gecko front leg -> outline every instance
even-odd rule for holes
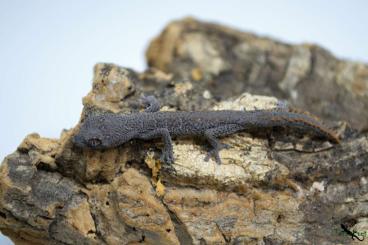
[[[221,160],[219,156],[219,151],[223,149],[229,148],[229,145],[221,143],[216,137],[232,134],[236,132],[244,129],[244,127],[240,125],[236,124],[228,124],[226,125],[225,125],[209,129],[204,132],[204,135],[207,140],[213,148],[214,149],[210,150],[204,160],[208,161],[211,156],[213,156],[218,164],[221,164]]]
[[[153,96],[146,96],[142,95],[140,99],[141,103],[145,106],[146,106],[145,112],[156,112],[160,110],[160,105],[157,99]]]
[[[170,164],[173,163],[174,159],[173,154],[173,149],[171,137],[169,132],[167,128],[158,128],[160,129],[156,129],[149,132],[141,133],[137,138],[145,140],[148,140],[156,138],[162,137],[164,144],[164,148],[162,152],[161,160],[166,163]]]

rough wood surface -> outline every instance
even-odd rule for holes
[[[255,244],[363,244],[367,239],[363,243],[342,232],[340,227],[342,223],[351,230],[368,231],[368,137],[343,121],[345,114],[336,115],[339,120],[329,123],[342,137],[342,143],[335,146],[286,129],[279,129],[267,132],[244,132],[226,137],[221,140],[233,147],[221,152],[222,165],[217,165],[214,161],[204,162],[208,146],[200,139],[174,139],[175,164],[170,167],[158,161],[162,146],[160,141],[132,141],[114,149],[102,151],[81,150],[74,147],[70,140],[78,127],[62,132],[60,139],[45,139],[36,134],[28,135],[15,152],[4,159],[0,171],[0,230],[17,244]],[[193,71],[193,62],[176,54],[168,61],[161,63],[166,51],[162,51],[161,56],[150,56],[149,62],[174,73],[165,73],[155,68],[142,73],[110,64],[96,64],[94,71],[93,89],[83,100],[84,106],[81,119],[87,114],[107,111],[128,113],[142,110],[136,102],[142,93],[155,95],[163,106],[162,110],[254,109],[273,108],[278,101],[275,97],[254,95],[245,92],[266,92],[279,96],[278,90],[273,91],[270,86],[278,87],[276,80],[264,80],[258,76],[257,81],[266,83],[250,86],[247,80],[236,88],[220,92],[228,86],[221,83],[238,84],[231,77],[218,79],[217,74],[209,80],[203,67]],[[210,24],[203,24],[190,19],[172,24],[167,27],[183,26],[177,33],[183,46],[190,45],[191,41],[181,31],[188,26],[202,39],[208,35],[224,35],[216,41],[227,40],[227,35],[237,35],[247,37],[256,45],[271,49],[282,53],[297,48]],[[366,97],[355,95],[356,103],[367,103]],[[327,96],[319,102],[320,106],[332,103]],[[248,52],[254,54],[260,50],[250,44]],[[337,102],[335,113],[341,113],[345,109]],[[212,62],[206,69],[216,69],[217,63],[211,58]],[[252,58],[247,61],[256,67],[258,60]],[[359,121],[360,114],[350,122]],[[328,70],[337,76],[338,70]],[[298,96],[306,96],[299,89]],[[191,79],[182,79],[189,73]],[[227,55],[223,60],[232,61]],[[174,39],[170,45],[178,45]],[[339,63],[332,55],[327,56]],[[214,54],[212,49],[205,54]],[[365,69],[363,64],[354,64]],[[157,38],[151,46],[157,45]],[[280,74],[285,72],[280,66]],[[230,70],[229,74],[238,74]],[[336,85],[334,89],[342,89]]]
[[[197,80],[207,84],[208,89],[217,98],[221,99],[241,94],[245,91],[255,94],[268,95],[286,99],[296,106],[312,112],[326,119],[333,121],[345,120],[358,129],[363,131],[368,129],[368,65],[356,62],[337,59],[327,50],[312,44],[290,45],[272,39],[238,31],[222,26],[210,23],[200,22],[190,18],[173,22],[167,26],[161,34],[151,42],[146,54],[149,66],[157,68],[181,78]]]

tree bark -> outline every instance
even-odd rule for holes
[[[223,164],[219,166],[214,160],[204,161],[208,148],[205,142],[199,139],[181,138],[173,139],[175,163],[171,166],[159,162],[162,146],[162,141],[141,141],[135,140],[113,149],[103,151],[81,150],[72,145],[71,138],[78,130],[79,124],[72,129],[62,132],[60,139],[47,139],[35,134],[28,135],[15,152],[4,159],[0,171],[0,230],[17,244],[284,244],[363,244],[342,231],[341,224],[349,229],[361,232],[368,231],[368,137],[342,121],[344,114],[338,115],[339,120],[330,122],[330,126],[340,135],[342,143],[335,145],[302,133],[280,128],[269,132],[243,132],[221,138],[222,142],[232,146],[220,152]],[[186,19],[169,25],[164,33],[152,43],[148,53],[150,64],[173,73],[167,74],[155,68],[140,73],[111,64],[96,64],[94,71],[93,89],[83,100],[84,105],[81,120],[87,115],[106,112],[133,113],[142,110],[136,101],[143,94],[153,94],[160,100],[163,110],[213,110],[221,109],[246,110],[274,108],[279,102],[275,97],[249,94],[244,91],[272,93],[290,98],[288,92],[282,93],[277,79],[261,80],[262,69],[270,69],[268,75],[284,77],[287,72],[286,64],[296,47],[238,32],[222,27]],[[210,37],[205,43],[226,41],[231,37],[235,40],[252,41],[246,50],[257,58],[260,49],[267,49],[267,67],[271,59],[286,65],[259,69],[258,77],[262,84],[250,83],[251,71],[244,83],[230,78],[237,75],[235,68],[228,71],[229,78],[220,78],[222,73],[214,74],[221,62],[235,62],[229,45],[223,47],[225,56],[218,60],[202,55],[203,60],[213,60],[198,69],[194,61],[181,56],[181,46],[195,45],[187,33],[202,41]],[[177,39],[157,49],[169,48],[170,52],[163,50],[152,57],[152,50],[174,29]],[[337,60],[319,48],[313,46],[306,49],[325,53],[327,58],[341,64],[350,63]],[[248,59],[248,63],[254,70],[260,60],[256,58]],[[216,50],[204,44],[205,54],[213,55]],[[356,103],[368,103],[364,96],[355,96]],[[328,69],[328,74],[338,76],[339,70]],[[350,122],[359,121],[362,115],[357,115]],[[307,97],[302,91],[298,89],[298,96]],[[331,102],[328,97],[322,97],[329,106]],[[335,91],[343,88],[335,84]],[[335,113],[342,113],[343,109],[336,109]],[[325,118],[335,119],[322,113]],[[363,69],[365,65],[355,64]],[[329,85],[329,79],[322,81]]]
[[[338,59],[325,49],[312,44],[290,45],[268,38],[258,36],[215,24],[202,22],[189,18],[170,23],[159,36],[152,41],[146,53],[147,60],[150,67],[154,67],[183,79],[191,79],[206,83],[209,90],[216,98],[225,99],[235,95],[239,95],[245,91],[254,94],[268,95],[287,100],[297,107],[310,111],[326,120],[333,121],[345,120],[359,130],[366,131],[368,127],[368,68],[366,64]]]

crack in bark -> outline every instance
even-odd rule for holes
[[[166,208],[167,212],[169,215],[172,223],[173,223],[175,230],[176,236],[181,244],[194,244],[193,241],[193,240],[185,225],[176,214],[172,211],[170,209],[167,204],[162,201],[163,206]]]

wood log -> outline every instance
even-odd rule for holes
[[[191,18],[186,18],[169,24],[159,36],[152,41],[146,53],[148,65],[173,74],[178,78],[197,80],[206,84],[209,90],[216,98],[225,99],[242,93],[246,91],[253,94],[275,96],[280,99],[285,99],[295,106],[314,113],[326,120],[333,121],[345,120],[359,130],[364,131],[368,130],[368,65],[361,63],[338,59],[326,50],[316,45],[310,44],[291,45],[269,38],[257,36],[251,33],[242,32],[216,24],[201,22]]]
[[[214,160],[204,161],[208,148],[202,139],[178,138],[173,140],[175,163],[170,166],[160,162],[162,141],[132,141],[113,149],[100,151],[77,149],[70,140],[80,126],[63,131],[59,139],[42,138],[36,133],[28,135],[15,152],[5,158],[0,169],[0,231],[18,244],[235,244],[363,244],[342,230],[342,225],[362,238],[363,232],[368,231],[368,137],[343,121],[345,108],[335,109],[339,116],[337,121],[331,121],[330,125],[341,136],[341,144],[334,145],[310,135],[281,128],[265,132],[242,132],[220,139],[233,147],[221,151],[222,165],[217,165]],[[244,34],[221,27],[191,20],[170,24],[164,36],[176,28],[177,39],[170,41],[176,51],[168,55],[162,50],[162,57],[149,55],[149,63],[171,73],[166,73],[153,67],[141,73],[112,64],[96,64],[94,71],[94,80],[91,92],[83,98],[84,108],[80,119],[91,113],[133,113],[142,110],[136,101],[143,94],[153,94],[160,100],[163,110],[207,110],[230,109],[238,110],[267,109],[275,107],[279,101],[275,97],[249,94],[246,90],[256,93],[275,87],[275,96],[283,94],[279,80],[285,77],[293,55],[298,48],[248,34]],[[259,52],[267,54],[267,66],[259,59],[247,58],[251,69],[243,83],[232,79],[239,73],[230,69],[228,78],[222,77],[223,71],[216,73],[219,65],[248,57],[232,58],[235,54],[226,45],[218,60],[202,56],[204,60],[213,60],[201,67],[191,59],[184,59],[179,51],[192,45],[196,46],[195,39],[206,43],[227,41],[233,37],[248,54],[258,57]],[[304,51],[309,50],[314,58],[325,53],[324,59],[347,65],[347,61],[339,61],[315,46],[300,46]],[[350,123],[363,122],[362,117],[365,111],[358,115],[353,113]],[[355,94],[354,103],[368,103],[364,96]],[[280,79],[263,80],[259,77],[265,72]],[[217,49],[204,45],[205,53],[212,55]],[[328,75],[339,77],[341,70],[330,69]],[[151,44],[150,53],[161,41],[165,38],[161,37]],[[307,98],[303,91],[296,85],[299,97]],[[339,91],[344,85],[335,83],[334,91]],[[332,103],[327,95],[320,104]],[[250,82],[253,76],[257,77],[261,84]],[[318,60],[313,66],[313,71],[326,68],[317,68]],[[284,95],[290,99],[287,85]],[[330,84],[328,78],[320,82]],[[366,65],[354,64],[363,69]],[[259,65],[257,76],[253,74]],[[240,84],[235,88],[228,84]],[[325,118],[335,119],[322,113]],[[246,48],[246,40],[250,42]]]

